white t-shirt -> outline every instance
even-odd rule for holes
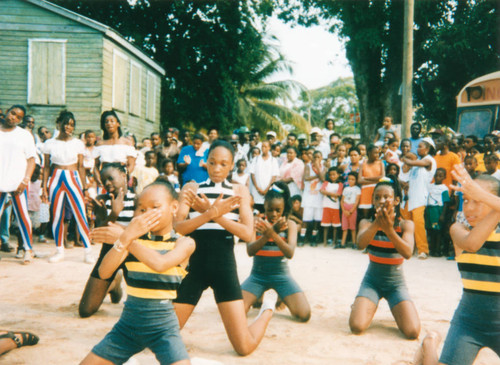
[[[422,206],[426,206],[428,198],[429,190],[429,186],[434,176],[436,169],[436,163],[433,157],[429,155],[425,155],[422,159],[431,161],[431,169],[427,171],[427,168],[423,167],[418,167],[416,166],[412,167],[409,173],[409,185],[408,194],[409,198],[408,203],[409,205],[408,210],[411,211]]]
[[[14,192],[18,187],[24,178],[26,173],[27,161],[30,158],[34,158],[36,154],[36,149],[33,137],[30,132],[19,127],[15,127],[12,131],[4,131],[0,130],[0,192]]]
[[[249,175],[248,173],[244,173],[244,174],[240,176],[237,172],[233,172],[232,177],[233,182],[240,183],[238,184],[246,185],[248,181],[249,177]]]
[[[443,206],[445,201],[446,202],[450,201],[448,188],[445,184],[441,184],[437,185],[433,183],[429,185],[429,189],[428,204],[430,206]]]
[[[348,185],[344,187],[342,195],[343,195],[345,204],[354,204],[356,201],[356,197],[361,194],[361,190],[358,186],[354,185],[355,186],[348,186]]]
[[[74,164],[78,162],[78,155],[83,155],[85,151],[85,147],[82,141],[78,139],[74,138],[73,139],[66,141],[55,139],[50,139],[45,142],[42,147],[42,153],[50,155],[50,161],[52,164],[63,165],[61,166]]]
[[[340,209],[340,198],[342,191],[342,187],[344,186],[340,183],[336,183],[324,182],[322,187],[321,188],[322,190],[326,190],[326,192],[331,193],[335,193],[339,195],[339,197],[335,198],[330,196],[324,195],[323,196],[322,204],[323,208]]]
[[[255,179],[257,186],[261,189],[267,188],[273,176],[279,177],[280,173],[279,166],[277,161],[275,157],[269,156],[267,159],[263,159],[261,155],[260,155],[253,159],[249,169],[249,173],[255,175]],[[264,204],[264,196],[259,194],[252,182],[250,185],[250,191],[254,199],[254,204]]]
[[[496,170],[492,175],[491,173],[491,176],[496,178],[496,179],[500,180],[500,170]]]

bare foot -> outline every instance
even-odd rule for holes
[[[441,341],[441,337],[438,333],[434,331],[430,331],[423,340],[421,345],[417,351],[413,360],[412,365],[424,365],[424,355],[426,359],[430,357],[436,358],[436,365],[438,364],[437,359],[437,349]]]

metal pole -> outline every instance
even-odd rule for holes
[[[412,95],[413,65],[413,35],[414,13],[414,0],[405,0],[404,15],[404,33],[403,56],[402,95],[402,138],[410,138],[410,128],[412,121],[413,112]]]

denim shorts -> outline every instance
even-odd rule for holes
[[[273,289],[278,293],[279,297],[284,298],[288,296],[303,291],[291,276],[287,267],[278,268],[275,272],[271,273],[267,271],[256,269],[254,265],[250,277],[241,285],[241,289],[251,293],[259,299],[266,290]]]
[[[93,353],[115,364],[124,364],[130,357],[146,348],[150,349],[155,355],[160,364],[169,364],[189,358],[187,351],[181,337],[178,321],[171,300],[146,299],[134,297],[129,295],[126,300],[122,314],[119,320],[105,338],[92,349]]]
[[[396,305],[405,300],[411,300],[408,290],[405,283],[402,267],[402,265],[394,265],[380,264],[372,262],[371,261],[363,279],[359,292],[358,291],[357,297],[365,297],[377,305],[381,298],[385,298],[388,302],[391,309]]]
[[[444,344],[442,353],[440,358],[440,362],[448,365],[465,365],[472,364],[481,348],[488,347],[494,351],[500,358],[500,296],[487,295],[464,292],[461,300],[455,312]]]

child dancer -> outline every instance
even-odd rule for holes
[[[377,309],[378,303],[381,298],[385,298],[388,302],[399,329],[409,339],[414,339],[418,337],[420,330],[420,321],[414,305],[410,298],[405,282],[401,266],[404,260],[412,257],[414,242],[414,222],[399,219],[399,205],[401,198],[400,188],[395,176],[391,175],[380,182],[374,187],[373,200],[375,213],[373,219],[365,219],[361,220],[357,239],[358,249],[368,248],[370,263],[352,308],[349,320],[351,331],[356,334],[360,334],[368,328]]]
[[[331,226],[333,231],[332,236],[333,248],[338,248],[341,246],[337,242],[337,228],[341,226],[340,217],[340,199],[342,192],[343,184],[338,181],[342,171],[340,167],[332,167],[328,169],[326,176],[326,180],[320,188],[320,192],[323,196],[322,202],[323,210],[321,225],[323,227],[324,233],[323,245],[326,246],[329,227]]]
[[[297,239],[297,224],[288,218],[291,208],[288,186],[282,182],[276,182],[266,194],[264,203],[265,211],[265,219],[256,220],[257,239],[247,244],[247,254],[254,257],[251,276],[241,285],[246,313],[262,294],[267,290],[274,289],[289,309],[292,315],[301,322],[305,322],[309,320],[311,312],[309,304],[303,292],[290,274],[287,261],[293,257]]]
[[[472,365],[479,351],[484,347],[489,347],[500,357],[500,343],[498,335],[500,331],[500,282],[498,272],[500,265],[500,256],[499,252],[500,232],[499,226],[500,214],[499,181],[489,175],[480,175],[474,181],[461,165],[456,165],[452,174],[461,187],[453,186],[451,188],[464,193],[463,211],[472,229],[459,222],[453,224],[450,231],[451,237],[458,252],[456,257],[464,288],[462,297],[451,322],[441,355],[438,360],[437,350],[439,342],[439,335],[434,332],[429,333],[423,341],[422,348],[417,355],[414,364],[435,365]]]
[[[342,230],[343,230],[341,246],[345,247],[348,231],[351,230],[351,239],[354,246],[356,243],[356,235],[357,213],[357,208],[360,200],[361,190],[356,184],[357,180],[357,172],[352,172],[348,174],[347,183],[349,184],[343,189],[341,201],[342,217]]]
[[[110,277],[123,262],[128,296],[121,316],[118,322],[99,344],[97,344],[81,363],[82,365],[97,364],[121,364],[127,361],[130,357],[146,348],[150,348],[161,364],[189,365],[189,358],[180,334],[178,321],[171,301],[176,297],[176,291],[185,273],[185,269],[188,259],[195,249],[195,243],[191,238],[178,236],[173,233],[173,215],[178,208],[177,195],[169,182],[157,181],[145,188],[139,198],[134,218],[125,230],[116,224],[96,229],[108,233],[114,230],[118,232],[118,238],[112,248],[105,256],[99,268],[99,275],[104,279]]]
[[[127,174],[124,166],[119,163],[111,163],[104,166],[101,172],[101,178],[107,193],[92,200],[92,209],[96,219],[96,223],[98,227],[105,226],[110,222],[115,222],[124,227],[128,226],[133,217],[136,195],[127,189]],[[100,254],[87,282],[86,286],[79,305],[79,315],[83,318],[93,315],[100,307],[105,297],[109,292],[112,303],[118,303],[121,299],[122,295],[121,284],[121,274],[117,275],[119,268],[107,279],[102,279],[99,275],[99,268],[105,256],[112,248],[112,244],[102,243]],[[93,232],[93,240],[99,242],[104,242],[101,240]]]

